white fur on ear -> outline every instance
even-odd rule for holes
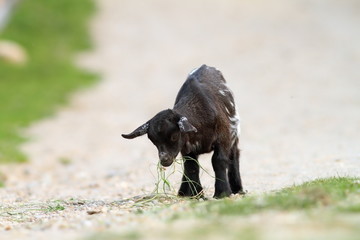
[[[191,124],[190,123],[187,118],[183,116],[183,118],[182,116],[178,122],[178,125],[180,129],[181,132],[197,132],[197,129]]]

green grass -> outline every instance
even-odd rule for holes
[[[56,212],[65,210],[65,207],[59,203],[58,202],[55,206],[51,205],[49,205],[47,209],[46,210],[46,211],[51,212]]]
[[[91,235],[84,239],[89,240],[95,240],[99,239],[106,240],[130,240],[153,239],[172,239],[176,240],[191,239],[201,240],[216,239],[253,240],[258,239],[258,234],[251,228],[242,228],[241,230],[237,229],[236,231],[229,231],[225,232],[224,230],[228,230],[224,224],[212,225],[207,225],[205,224],[192,229],[187,229],[183,232],[181,226],[172,226],[167,228],[155,229],[147,229],[147,231],[138,231],[134,230],[125,233],[101,232]]]
[[[202,203],[194,202],[190,204],[191,214],[197,217],[207,217],[210,215],[249,215],[269,210],[286,211],[304,210],[309,211],[313,209],[329,209],[340,212],[347,212],[360,213],[359,209],[360,199],[360,184],[358,179],[352,178],[336,178],[320,179],[305,183],[304,184],[283,189],[275,193],[256,196],[251,196],[240,199],[224,199],[220,201],[209,201]]]
[[[218,200],[200,201],[192,199],[184,199],[172,205],[167,203],[161,206],[153,207],[141,212],[137,215],[139,227],[119,233],[107,232],[96,233],[85,239],[219,239],[243,239],[247,240],[270,239],[327,239],[358,239],[360,232],[359,226],[360,222],[360,178],[337,178],[320,179],[280,190],[276,192],[257,195],[248,195],[244,197],[235,197]]]
[[[52,114],[57,106],[64,103],[71,92],[78,88],[92,83],[97,79],[96,75],[78,68],[73,62],[73,58],[76,53],[89,49],[91,45],[88,29],[88,22],[95,9],[93,0],[28,0],[20,2],[14,11],[7,27],[0,35],[0,39],[12,40],[20,44],[26,49],[29,60],[25,66],[17,66],[0,60],[0,162],[20,162],[26,160],[26,156],[20,152],[18,147],[25,140],[21,133],[22,129],[35,121]]]

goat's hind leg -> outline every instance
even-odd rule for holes
[[[244,194],[240,173],[239,159],[240,157],[240,151],[237,145],[238,145],[238,139],[231,149],[229,167],[228,172],[228,176],[231,189],[232,193],[235,194],[239,193],[240,194]]]
[[[179,196],[196,197],[202,197],[203,193],[203,189],[201,185],[199,175],[199,171],[200,167],[198,163],[198,155],[197,155],[190,154],[183,157],[184,161],[184,171],[182,179],[182,181],[178,194]]]
[[[229,184],[228,177],[226,173],[228,169],[229,161],[229,153],[227,153],[222,149],[218,146],[216,146],[214,150],[214,153],[212,157],[212,163],[215,174],[215,189],[214,198],[220,198],[227,197],[231,195],[231,189]]]

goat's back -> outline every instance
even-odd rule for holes
[[[203,65],[201,67],[192,71],[181,88],[176,98],[174,109],[175,110],[189,118],[190,121],[198,128],[208,128],[205,130],[213,129],[217,132],[222,131],[230,132],[232,141],[237,136],[239,120],[237,116],[235,104],[233,95],[230,89],[227,87],[226,82],[221,72],[215,68]]]

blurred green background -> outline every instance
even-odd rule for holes
[[[93,83],[97,79],[96,74],[88,72],[76,66],[73,60],[74,54],[89,49],[91,44],[87,26],[90,18],[95,11],[95,3],[91,0],[27,0],[18,2],[12,11],[11,15],[4,29],[0,33],[0,41],[13,43],[21,47],[26,54],[26,59],[17,64],[0,57],[0,162],[21,162],[26,161],[26,156],[22,154],[18,147],[25,139],[21,134],[21,130],[35,120],[52,114],[56,106],[63,103],[70,92],[82,86]]]

